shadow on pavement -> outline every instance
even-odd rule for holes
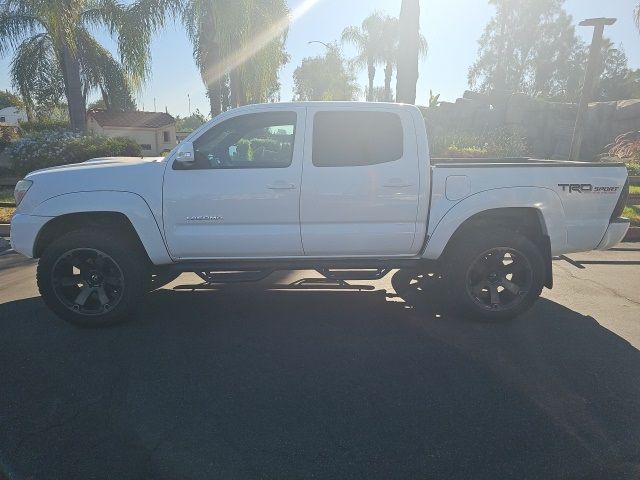
[[[447,315],[436,300],[442,297],[436,288],[429,301],[417,302],[405,288],[408,303],[385,292],[316,292],[227,288],[216,292],[155,291],[132,323],[109,329],[86,331],[68,326],[51,315],[38,297],[0,305],[0,459],[9,478],[304,478],[599,479],[636,478],[640,472],[640,352],[593,320],[544,299],[529,313],[509,324],[479,324]],[[395,278],[393,285],[399,287],[408,278]]]

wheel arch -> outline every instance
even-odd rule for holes
[[[544,257],[547,271],[545,285],[551,289],[552,283],[552,268],[551,261],[555,251],[561,251],[566,245],[566,227],[564,211],[561,201],[553,190],[536,187],[515,187],[481,192],[471,196],[450,208],[434,227],[422,256],[428,259],[438,259],[449,253],[457,238],[461,235],[477,234],[478,229],[506,228],[522,234],[534,242],[539,248]]]
[[[33,256],[37,258],[51,241],[66,232],[86,227],[115,229],[139,243],[153,264],[161,264],[172,263],[159,227],[148,205],[139,195],[128,192],[77,192],[54,197],[38,205],[32,214],[36,215],[52,217],[39,231],[34,241]]]
[[[497,229],[506,229],[525,236],[537,246],[545,261],[545,286],[549,288],[553,287],[552,258],[550,241],[541,211],[532,207],[506,207],[482,211],[465,220],[458,228],[448,243],[442,255],[446,259],[448,255],[455,254],[453,250],[459,238],[475,234],[484,231],[493,231]]]

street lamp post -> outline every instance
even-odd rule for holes
[[[593,18],[582,21],[578,24],[581,26],[592,26],[594,29],[584,81],[578,108],[570,154],[570,160],[579,160],[583,136],[584,123],[588,109],[588,103],[592,96],[597,72],[601,59],[601,55],[604,27],[616,23],[616,18]]]
[[[308,44],[318,43],[321,44],[328,49],[332,48],[330,46],[330,45],[324,42],[316,40],[312,40],[314,41],[309,41]]]

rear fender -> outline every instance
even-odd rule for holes
[[[467,220],[477,214],[488,210],[504,208],[534,208],[540,213],[543,223],[542,227],[543,233],[549,237],[551,252],[552,256],[566,249],[567,241],[567,230],[564,209],[561,201],[557,193],[550,189],[541,187],[510,187],[484,191],[472,195],[459,202],[452,207],[439,219],[432,219],[437,222],[431,230],[428,241],[422,255],[426,259],[438,259],[441,255],[459,227]]]

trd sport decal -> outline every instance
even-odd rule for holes
[[[574,193],[614,193],[619,191],[620,187],[616,186],[594,186],[591,184],[558,184],[558,186],[562,188],[563,192]]]

